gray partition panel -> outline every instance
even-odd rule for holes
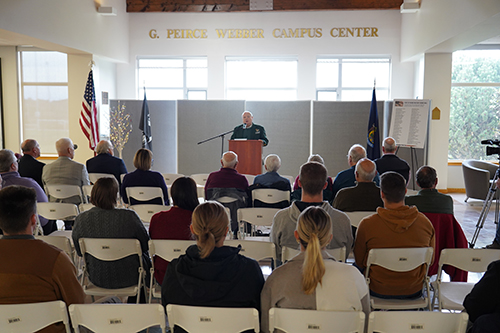
[[[158,171],[162,173],[176,173],[177,157],[177,138],[176,115],[176,101],[153,101],[147,101],[150,113],[153,140],[152,144],[154,159],[152,170]],[[142,100],[120,100],[120,104],[125,105],[125,112],[131,115],[133,129],[130,134],[128,142],[125,146],[123,152],[123,159],[129,172],[134,171],[133,160],[136,151],[142,147],[142,132],[138,127],[140,120],[143,102]],[[110,108],[116,108],[119,100],[110,100]],[[115,149],[115,155],[118,156],[118,154]]]
[[[208,173],[220,169],[221,138],[216,138],[208,142],[201,144],[196,143],[206,139],[231,130],[237,125],[242,122],[241,115],[244,110],[244,101],[236,101],[222,100],[218,101],[212,100],[197,101],[191,100],[179,100],[177,112],[178,114],[178,172],[187,175],[199,173]],[[228,150],[228,141],[231,136],[231,133],[225,136],[224,143],[224,151]]]
[[[371,102],[323,102],[315,101],[313,104],[313,153],[321,155],[324,159],[330,176],[334,177],[339,172],[349,167],[347,161],[347,154],[350,147],[354,144],[358,143],[366,148],[369,115]],[[383,133],[383,102],[378,101],[377,104],[379,119],[380,133]]]
[[[252,112],[254,116],[254,122],[265,127],[268,138],[270,142],[268,146],[263,148],[263,158],[269,154],[277,154],[282,159],[282,165],[279,171],[280,175],[289,175],[295,177],[298,173],[300,165],[306,162],[309,155],[310,143],[310,115],[311,101],[305,101],[275,102],[273,101],[246,101],[246,109]]]

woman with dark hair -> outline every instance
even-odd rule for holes
[[[307,208],[300,214],[294,234],[302,252],[275,270],[267,279],[261,295],[261,328],[264,333],[269,331],[268,313],[270,308],[289,308],[334,311],[363,311],[367,316],[370,310],[369,299],[369,291],[364,278],[357,268],[347,264],[339,263],[324,250],[332,238],[332,226],[330,216],[323,208],[312,206]]]
[[[144,269],[148,272],[151,265],[148,254],[148,245],[149,237],[143,224],[136,212],[131,210],[116,208],[118,189],[118,181],[114,178],[99,178],[93,186],[91,193],[90,201],[95,207],[81,213],[76,217],[72,233],[75,249],[78,255],[82,255],[79,243],[80,238],[130,238],[139,240],[143,254]],[[90,281],[97,286],[112,289],[128,287],[137,284],[138,278],[138,270],[129,268],[137,266],[137,258],[131,256],[115,261],[101,261],[89,255],[86,259],[86,263]]]
[[[260,308],[260,294],[264,280],[259,264],[254,260],[238,254],[241,249],[223,245],[228,231],[229,219],[225,209],[220,203],[213,201],[208,201],[201,204],[194,210],[190,229],[196,238],[197,244],[191,246],[186,250],[186,254],[172,261],[168,266],[162,286],[162,305],[173,304],[198,306],[235,307]],[[174,332],[183,332],[176,326]]]
[[[193,239],[190,229],[191,219],[192,213],[199,203],[196,183],[191,177],[182,177],[175,180],[171,187],[171,193],[173,204],[174,205],[170,210],[157,213],[151,218],[149,232],[151,239],[189,240]],[[155,270],[155,279],[161,284],[163,281],[166,269],[169,262],[157,257],[154,258]]]
[[[135,205],[136,204],[162,204],[161,199],[157,198],[147,201],[138,201],[134,199],[129,200],[126,193],[126,187],[158,187],[162,189],[165,205],[169,205],[168,191],[163,176],[158,172],[150,170],[153,162],[153,153],[147,149],[141,148],[136,153],[134,157],[133,163],[136,168],[136,170],[125,175],[120,190],[120,194],[125,204]]]

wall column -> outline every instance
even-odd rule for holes
[[[437,107],[441,111],[440,119],[434,120],[430,119],[429,136],[428,159],[428,164],[436,169],[439,178],[438,189],[447,189],[448,163],[449,127],[450,111],[451,87],[452,53],[430,53],[425,55],[424,66],[424,80],[423,99],[431,99],[431,114],[433,109]]]

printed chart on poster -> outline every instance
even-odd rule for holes
[[[409,100],[403,99],[395,99],[393,102],[393,107],[389,135],[394,138],[399,146],[403,146],[423,149],[427,136],[430,108],[430,100],[413,99]]]

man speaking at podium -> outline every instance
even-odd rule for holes
[[[244,111],[242,115],[243,123],[242,125],[239,125],[234,128],[233,133],[230,139],[232,140],[236,139],[259,140],[263,140],[263,146],[267,146],[269,141],[267,138],[265,130],[263,126],[253,123],[253,114],[249,111]]]

